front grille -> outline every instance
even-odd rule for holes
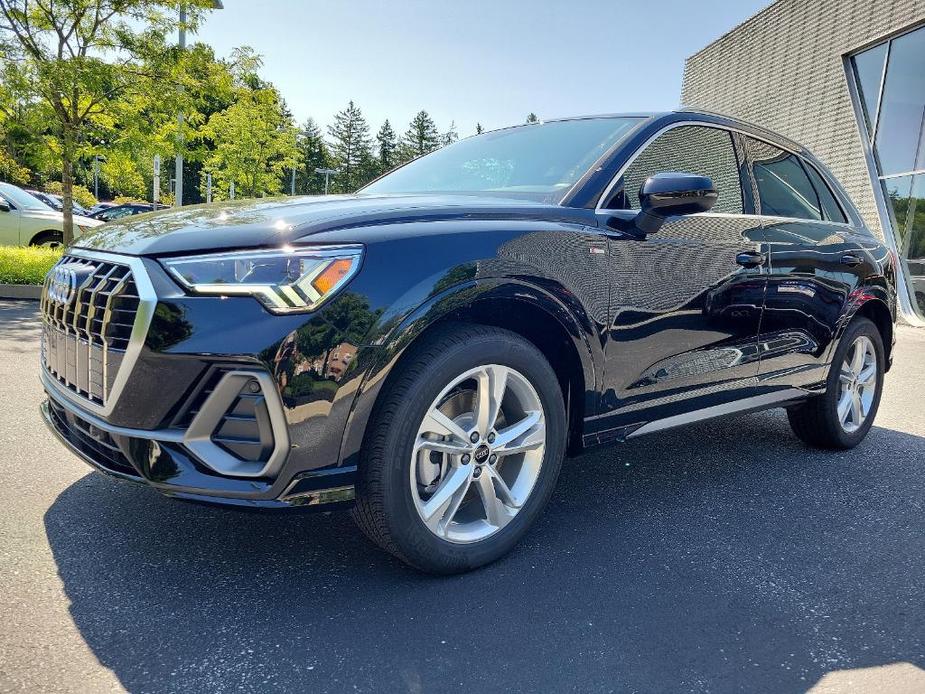
[[[60,260],[46,278],[41,301],[43,327],[41,351],[43,367],[50,376],[67,389],[95,404],[103,406],[107,401],[127,349],[139,307],[138,291],[130,268],[122,264],[67,255]],[[63,298],[60,291],[50,293],[56,268],[73,277],[71,290]]]

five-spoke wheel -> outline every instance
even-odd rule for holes
[[[562,385],[543,354],[532,344],[511,331],[479,325],[449,324],[424,337],[401,362],[377,408],[364,445],[354,518],[371,539],[412,565],[430,572],[450,573],[468,570],[492,561],[509,551],[541,512],[553,490],[565,451],[566,421]]]
[[[546,443],[546,430],[542,404],[534,388],[520,372],[500,364],[487,364],[464,372],[447,384],[430,406],[419,428],[409,469],[411,490],[417,510],[427,527],[439,537],[455,542],[475,542],[490,536],[508,524],[523,506],[533,489],[542,465]]]

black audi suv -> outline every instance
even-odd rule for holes
[[[509,128],[466,139],[409,163],[351,195],[229,202],[150,214],[111,223],[80,238],[48,275],[44,291],[41,378],[48,397],[41,410],[52,431],[91,467],[181,499],[265,509],[350,505],[357,524],[380,546],[421,570],[444,573],[468,570],[501,557],[526,532],[551,496],[563,459],[587,449],[730,413],[785,407],[794,432],[809,446],[848,449],[865,438],[876,415],[894,341],[896,258],[871,233],[829,171],[801,146],[761,129],[717,114],[682,112],[573,118]]]

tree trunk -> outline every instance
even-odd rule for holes
[[[65,247],[70,246],[74,239],[73,228],[73,171],[76,146],[73,130],[69,127],[64,127],[62,153],[63,157],[62,168],[62,192],[63,214],[63,242]]]

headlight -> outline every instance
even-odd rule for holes
[[[285,248],[267,251],[252,251],[204,255],[160,260],[170,274],[192,293],[210,295],[253,295],[269,310],[275,313],[304,312],[314,310],[332,296],[354,276],[359,268],[363,249],[358,246],[330,246],[309,248]]]

